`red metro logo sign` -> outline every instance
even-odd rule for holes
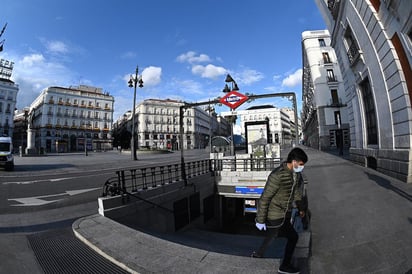
[[[242,94],[238,92],[233,90],[220,99],[219,102],[229,107],[234,110],[235,109],[248,100],[248,96]]]

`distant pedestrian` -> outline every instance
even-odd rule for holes
[[[263,257],[268,246],[275,237],[282,237],[287,238],[287,242],[282,263],[279,268],[278,273],[299,273],[299,269],[291,265],[292,256],[298,240],[298,235],[291,223],[291,212],[294,207],[298,208],[300,216],[304,217],[305,213],[302,202],[301,184],[303,180],[301,173],[308,158],[306,154],[302,149],[295,147],[289,153],[286,162],[282,163],[279,167],[272,171],[268,177],[264,190],[259,200],[258,208],[256,218],[256,227],[262,231],[266,231],[265,237],[261,245],[258,250],[252,253],[252,257]]]

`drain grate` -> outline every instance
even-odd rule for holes
[[[35,254],[37,259],[45,274],[66,273],[94,273],[98,274],[107,273],[128,273],[128,272],[98,254],[85,244],[75,237],[71,228],[65,228],[32,234],[27,236],[30,244]]]

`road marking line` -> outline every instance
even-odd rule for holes
[[[101,189],[100,187],[98,188],[81,189],[77,190],[68,190],[63,193],[52,194],[48,195],[37,196],[22,198],[12,198],[7,200],[10,201],[15,201],[21,204],[11,205],[12,206],[38,206],[53,203],[63,199],[51,200],[45,200],[41,198],[46,198],[62,196],[68,196],[66,195],[72,196],[96,190]]]

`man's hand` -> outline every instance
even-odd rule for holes
[[[263,223],[264,224],[256,222],[256,224],[255,224],[258,229],[262,231],[262,230],[266,230],[266,225],[267,224]]]
[[[305,216],[305,211],[299,211],[299,214],[301,218],[304,218]]]

